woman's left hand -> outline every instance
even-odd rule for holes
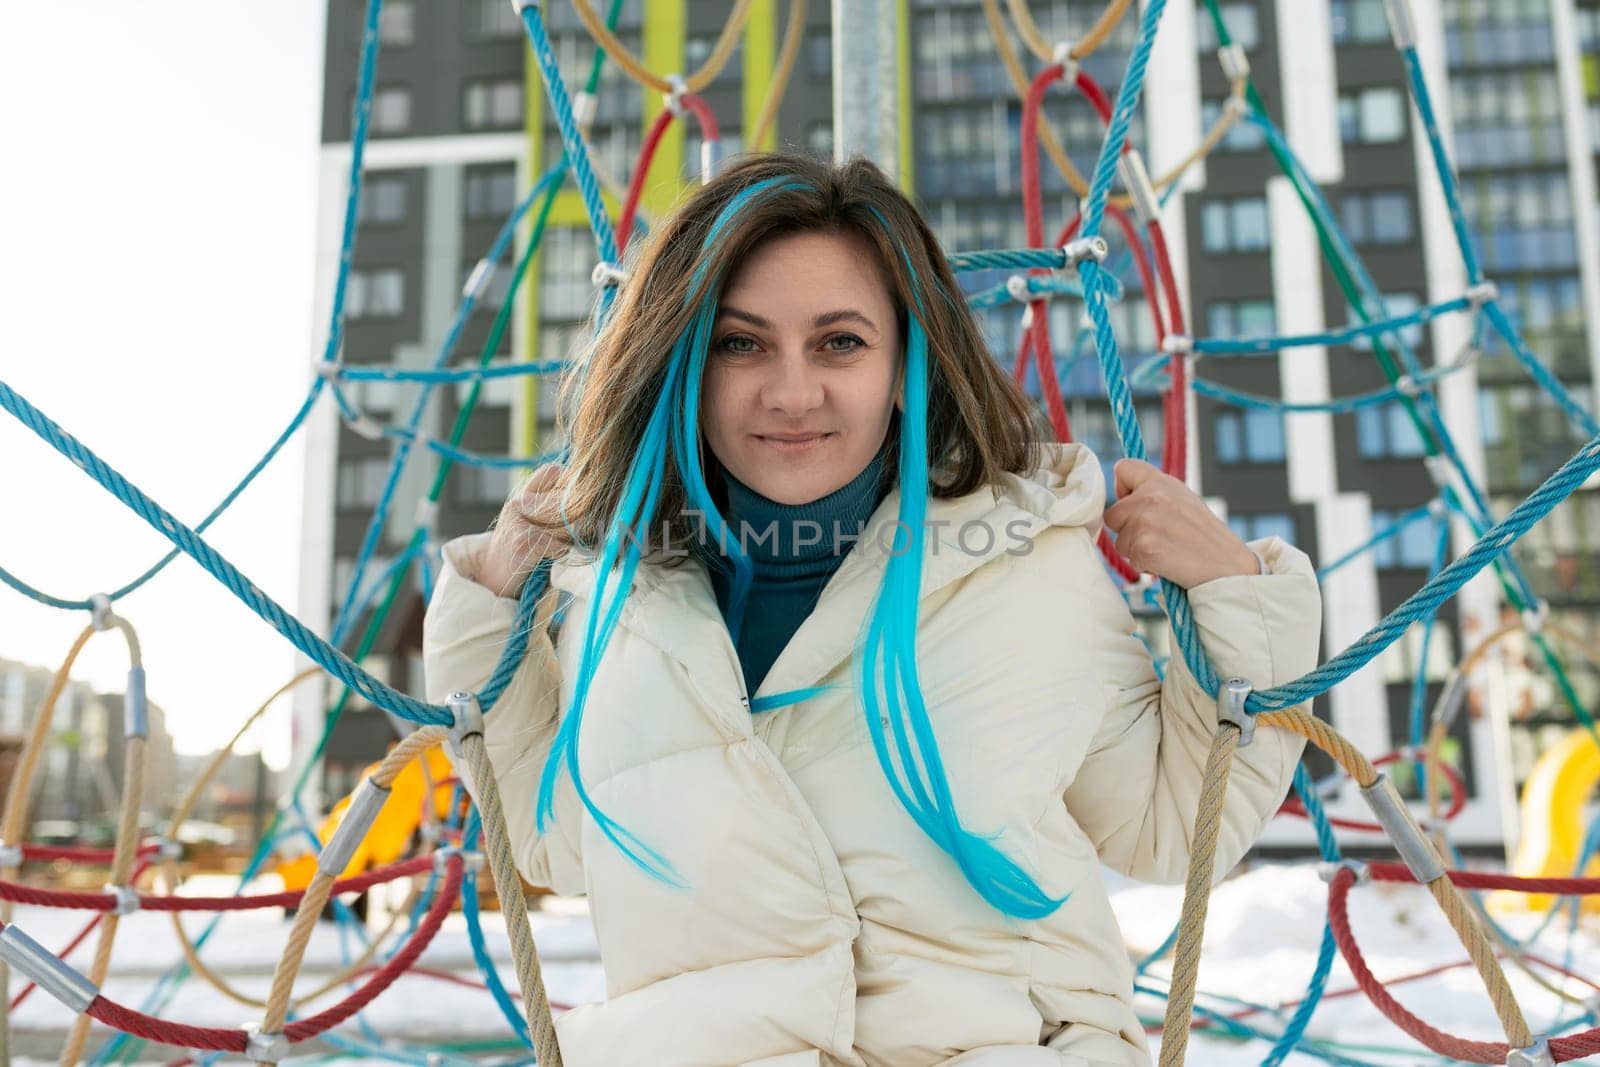
[[[1185,483],[1147,462],[1126,458],[1115,462],[1113,469],[1117,501],[1104,512],[1104,524],[1116,537],[1116,548],[1135,568],[1168,579],[1185,590],[1219,577],[1259,574],[1260,568],[1256,555]]]

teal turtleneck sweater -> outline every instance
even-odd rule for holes
[[[880,452],[852,481],[816,501],[797,505],[780,504],[744,485],[724,471],[728,496],[725,514],[734,533],[745,529],[743,547],[753,563],[753,577],[740,632],[732,635],[742,665],[748,693],[754,693],[803,620],[812,612],[828,580],[834,574],[888,489],[883,483],[884,451]],[[712,566],[709,571],[719,607],[727,621],[733,576],[731,567]]]

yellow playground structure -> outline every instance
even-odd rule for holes
[[[391,792],[370,831],[361,842],[339,877],[351,877],[371,868],[394,862],[402,857],[428,814],[425,805],[431,789],[434,819],[448,815],[453,789],[454,771],[440,747],[435,745],[404,767],[394,779]],[[293,859],[280,863],[276,870],[283,879],[285,890],[296,891],[306,888],[317,869],[317,854],[308,852]],[[347,796],[334,805],[317,830],[318,838],[324,845],[330,840],[349,807],[351,797]],[[371,775],[380,765],[376,762],[363,770],[361,778]]]
[[[1521,834],[1512,865],[1513,874],[1523,877],[1554,877],[1593,876],[1600,874],[1600,857],[1591,856],[1583,872],[1575,870],[1584,844],[1587,822],[1585,808],[1600,778],[1600,749],[1586,729],[1575,730],[1540,756],[1523,788],[1521,807]],[[1549,894],[1503,894],[1506,903],[1537,911],[1547,910],[1559,899]],[[1600,912],[1600,897],[1581,897],[1583,911]]]

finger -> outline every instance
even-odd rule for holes
[[[1161,473],[1158,468],[1145,461],[1129,458],[1125,458],[1116,462],[1113,467],[1114,480],[1116,491],[1119,497],[1135,490]]]
[[[1114,533],[1120,533],[1131,511],[1122,500],[1103,510],[1103,517],[1104,525]]]

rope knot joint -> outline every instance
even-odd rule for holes
[[[1194,339],[1191,335],[1174,333],[1167,336],[1161,340],[1160,351],[1168,355],[1192,353],[1194,346]]]
[[[1069,83],[1075,83],[1079,72],[1079,61],[1072,53],[1077,43],[1068,40],[1064,40],[1057,43],[1054,48],[1052,58],[1052,65],[1061,66],[1063,80]]]
[[[1549,618],[1550,608],[1548,601],[1541,598],[1534,606],[1523,609],[1521,616],[1524,628],[1531,636],[1540,634]]]
[[[1495,282],[1486,279],[1468,287],[1464,295],[1473,309],[1477,309],[1487,302],[1499,300],[1499,291]]]
[[[1247,53],[1242,44],[1235,42],[1218,49],[1218,58],[1224,75],[1230,84],[1245,81],[1250,77],[1251,69]]]
[[[111,625],[112,603],[109,596],[103,593],[96,593],[89,598],[91,614],[91,622],[96,632],[103,632],[109,629]]]
[[[21,846],[7,843],[0,841],[0,869],[9,869],[22,867],[24,859],[23,852]]]
[[[665,96],[665,106],[675,115],[681,117],[685,112],[683,98],[689,91],[686,81],[681,74],[667,74],[664,80],[669,84],[670,90]]]
[[[433,869],[436,874],[443,875],[447,873],[450,861],[454,858],[460,858],[464,872],[477,872],[483,868],[485,860],[484,854],[480,851],[465,849],[458,845],[446,845],[433,852]]]

